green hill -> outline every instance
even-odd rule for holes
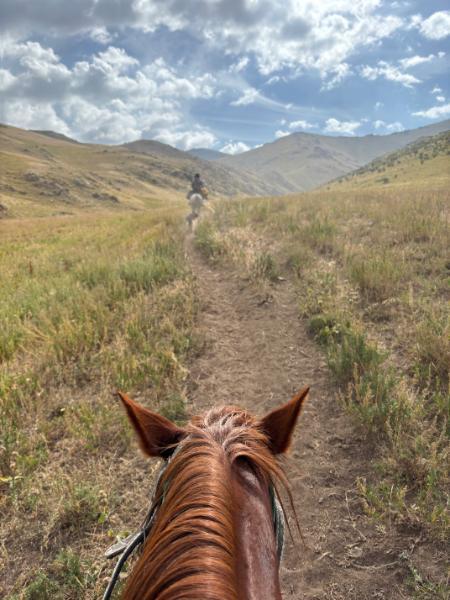
[[[443,188],[450,185],[450,131],[419,140],[398,151],[387,154],[352,172],[324,186],[328,189],[345,188],[346,186],[364,188],[382,186],[405,186]]]

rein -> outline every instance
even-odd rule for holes
[[[109,582],[104,594],[101,600],[109,600],[113,593],[121,572],[130,556],[140,547],[144,544],[147,538],[150,533],[158,511],[164,501],[165,493],[155,502],[155,496],[161,479],[164,473],[167,469],[170,463],[177,454],[181,445],[179,445],[162,467],[154,484],[150,508],[139,531],[110,546],[106,551],[104,555],[108,560],[120,555],[120,557],[115,566]],[[280,502],[277,496],[274,486],[270,483],[269,490],[274,531],[276,540],[278,561],[281,561],[284,545],[285,523],[284,513]]]

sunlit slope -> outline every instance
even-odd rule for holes
[[[178,196],[182,186],[173,178],[163,174],[161,162],[147,157],[130,157],[128,152],[124,150],[93,145],[78,144],[58,138],[10,127],[0,126],[0,202],[11,216],[39,216],[66,213],[73,213],[88,209],[142,209],[164,198],[169,200],[178,188]]]
[[[81,144],[50,132],[36,132],[0,125],[0,203],[4,208],[0,211],[0,215],[17,216],[41,216],[65,213],[74,213],[87,209],[100,210],[143,209],[163,200],[168,202],[183,197],[195,172],[201,171],[213,195],[248,194],[255,195],[273,192],[269,185],[260,184],[257,177],[234,172],[222,166],[215,166],[161,144],[142,142],[136,147]]]
[[[445,132],[435,136],[429,137],[410,144],[406,148],[383,156],[347,175],[342,177],[327,185],[326,189],[366,188],[379,187],[403,187],[408,186],[416,188],[437,189],[450,187],[450,132]]]
[[[142,154],[165,159],[171,159],[172,169],[171,173],[174,177],[179,178],[184,182],[191,179],[194,173],[200,173],[208,188],[212,192],[223,196],[238,195],[263,195],[278,194],[282,192],[282,188],[274,181],[268,181],[256,174],[245,170],[240,166],[224,165],[216,161],[206,160],[202,157],[196,156],[189,152],[183,151],[166,144],[153,140],[137,140],[137,141],[125,144],[121,146],[134,154]]]

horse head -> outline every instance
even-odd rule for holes
[[[124,394],[119,394],[143,451],[147,456],[163,458],[164,462],[156,487],[151,510],[152,517],[141,556],[131,573],[123,596],[124,600],[173,600],[183,598],[199,598],[207,600],[246,599],[274,600],[281,597],[278,575],[283,519],[279,498],[279,484],[287,488],[287,480],[278,457],[288,450],[301,407],[309,391],[306,387],[285,404],[261,418],[256,418],[247,411],[236,407],[214,408],[202,415],[195,417],[183,428],[134,401]]]

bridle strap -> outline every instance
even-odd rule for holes
[[[109,600],[111,597],[118,579],[121,571],[129,557],[134,551],[138,546],[142,544],[145,538],[145,533],[143,529],[137,534],[133,535],[130,543],[126,546],[124,550],[118,550],[123,553],[117,562],[107,587],[103,596],[102,600]]]

